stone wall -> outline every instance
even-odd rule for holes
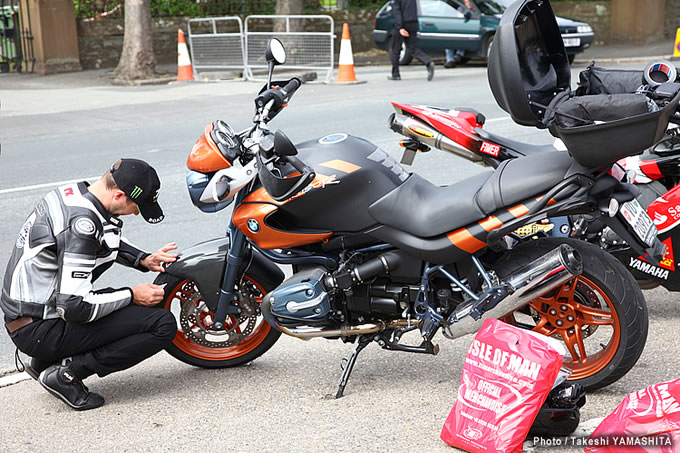
[[[680,28],[680,0],[666,0],[665,9],[665,18],[664,37],[674,39],[676,35],[676,31],[679,26]]]
[[[588,23],[593,29],[595,35],[595,39],[592,45],[600,45],[608,43],[610,39],[610,1],[604,1],[585,2],[573,1],[571,2],[567,1],[551,2],[551,4],[556,15],[570,18]]]

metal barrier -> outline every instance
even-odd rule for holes
[[[266,70],[268,66],[265,57],[266,42],[273,37],[279,38],[286,48],[287,58],[284,68],[289,69],[304,69],[326,71],[325,83],[330,82],[333,74],[334,56],[334,22],[332,16],[320,15],[251,15],[245,19],[245,76],[247,80],[264,80],[253,75],[253,70]],[[275,31],[276,25],[285,24],[284,31]],[[292,21],[295,27],[290,27]]]
[[[240,17],[234,16],[225,17],[190,19],[188,23],[188,35],[193,73],[196,78],[201,71],[208,71],[215,72],[223,70],[236,69],[242,70],[245,76],[245,66],[243,32],[243,24]]]

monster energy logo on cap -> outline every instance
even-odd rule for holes
[[[140,213],[148,223],[157,223],[163,220],[164,216],[157,200],[160,187],[160,181],[156,172],[150,165],[143,161],[136,159],[122,159],[111,167],[111,175],[119,189],[123,192],[133,201],[137,204]]]
[[[143,188],[142,190],[139,186],[135,185],[132,191],[129,195],[129,197],[133,199],[137,199],[143,192]]]

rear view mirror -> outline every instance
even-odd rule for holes
[[[472,11],[468,9],[464,12],[464,16],[465,22],[468,22],[472,17]]]
[[[276,38],[272,38],[267,42],[266,54],[266,58],[267,62],[272,63],[276,65],[280,65],[285,63],[286,59],[286,52],[284,47],[280,40]]]

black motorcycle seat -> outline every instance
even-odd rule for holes
[[[565,152],[558,153],[542,154],[505,161],[494,171],[486,171],[451,185],[439,187],[416,174],[412,174],[404,183],[369,206],[369,212],[374,219],[380,223],[419,237],[431,237],[443,234],[482,219],[495,211],[531,197],[541,195],[559,183],[575,161]]]
[[[475,132],[485,140],[516,151],[525,156],[550,152],[555,152],[559,150],[551,144],[543,145],[534,145],[523,142],[512,140],[502,136],[494,134],[482,128],[475,128]]]

